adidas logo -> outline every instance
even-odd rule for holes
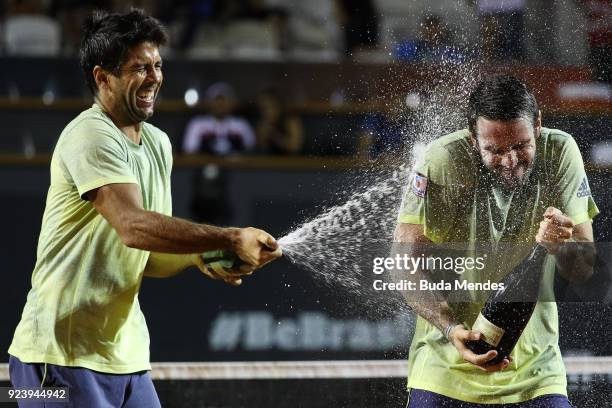
[[[591,196],[591,192],[588,183],[587,178],[585,177],[578,188],[577,197],[581,198],[584,197]]]

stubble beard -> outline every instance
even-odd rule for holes
[[[513,176],[509,178],[502,176],[502,170],[495,168],[488,168],[491,172],[498,181],[500,183],[505,187],[509,189],[516,189],[522,187],[526,183],[530,176],[532,172],[533,168],[533,162],[531,165],[527,163],[523,162],[518,164],[516,168],[521,167],[525,169],[523,173],[520,177],[512,175]]]

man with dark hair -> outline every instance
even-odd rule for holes
[[[166,42],[166,33],[157,21],[137,10],[124,14],[96,14],[87,22],[81,49],[81,61],[86,79],[94,93],[95,103],[69,123],[59,137],[51,162],[51,182],[42,224],[31,290],[9,351],[11,382],[15,388],[54,386],[70,388],[70,407],[160,407],[159,402],[149,374],[149,333],[137,299],[143,276],[162,277],[172,276],[196,264],[207,276],[240,285],[241,277],[282,254],[272,235],[254,228],[222,228],[189,222],[171,216],[170,174],[172,163],[171,145],[167,135],[144,121],[152,117],[156,97],[162,83],[162,62],[158,48]],[[207,268],[200,254],[210,250],[232,250],[245,264],[235,269]]]
[[[590,193],[581,155],[573,138],[562,131],[544,128],[535,98],[523,83],[514,77],[503,75],[482,80],[470,95],[467,112],[468,128],[442,137],[434,141],[417,164],[413,182],[406,192],[396,231],[396,241],[412,245],[418,244],[463,243],[468,249],[481,244],[494,248],[501,244],[516,244],[515,251],[496,254],[498,262],[490,268],[497,271],[499,280],[526,256],[526,252],[536,241],[550,252],[543,267],[544,286],[550,285],[556,269],[563,278],[571,280],[587,280],[593,270],[588,264],[568,269],[575,254],[564,244],[570,241],[593,241],[591,219],[599,212]],[[495,364],[486,364],[498,355],[494,350],[478,356],[465,346],[467,340],[487,339],[485,334],[471,329],[483,305],[480,299],[469,303],[453,302],[434,293],[420,292],[418,297],[406,294],[407,302],[419,315],[409,357],[409,407],[423,408],[504,406],[521,407],[568,407],[565,370],[558,345],[558,324],[556,303],[539,301],[533,315],[510,356]],[[473,281],[483,277],[466,271],[461,278]]]

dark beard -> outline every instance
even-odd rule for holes
[[[503,186],[507,190],[514,190],[522,188],[528,181],[533,169],[533,165],[529,166],[527,163],[522,163],[517,166],[521,166],[526,169],[522,176],[520,179],[515,177],[508,179],[504,178],[499,172],[495,171],[490,171],[498,181],[499,184]]]
[[[524,174],[520,179],[514,178],[511,181],[503,177],[496,171],[486,166],[481,159],[480,164],[480,170],[482,173],[487,184],[496,186],[508,192],[520,189],[527,183],[533,171],[534,165],[529,166],[526,164],[522,164],[526,169]]]

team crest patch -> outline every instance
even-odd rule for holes
[[[578,189],[577,196],[579,198],[590,196],[591,196],[591,191],[589,187],[588,181],[586,177],[584,177],[584,178],[580,185]]]
[[[419,174],[415,174],[413,181],[412,190],[413,192],[417,197],[424,198],[426,194],[428,181],[428,178]]]

